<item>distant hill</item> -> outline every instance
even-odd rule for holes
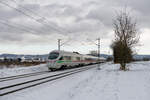
[[[22,55],[16,54],[1,54],[0,57],[1,57],[5,58],[3,57],[10,58],[18,58],[25,57],[32,58],[36,57],[40,58],[44,58],[44,59],[48,57],[48,54],[38,55],[26,55],[20,54]],[[141,60],[144,58],[150,59],[150,55],[134,55],[134,59]],[[100,56],[105,58],[112,57],[114,57],[112,55],[102,54]],[[96,54],[95,56],[97,56]]]
[[[134,55],[134,57],[133,55],[134,59],[141,60],[145,58],[148,59],[150,59],[150,55]]]
[[[32,58],[36,57],[43,58],[47,58],[48,56],[48,54],[40,55],[24,55],[20,54],[22,55],[16,54],[1,54],[0,57],[5,58],[18,58],[25,57]],[[111,56],[112,55],[102,54],[101,53],[101,57],[107,58]],[[97,56],[96,54],[95,56]]]
[[[47,58],[48,56],[48,54],[40,55],[24,55],[20,54],[22,55],[16,54],[1,54],[0,57],[7,58],[18,58],[25,57],[32,58],[36,57],[41,58]]]
[[[100,54],[100,57],[103,57],[107,59],[108,57],[112,57],[112,55],[102,54]],[[86,54],[89,55],[96,56],[97,57],[99,55],[95,54]]]
[[[144,58],[149,59],[150,59],[150,55],[134,55],[133,58],[137,60],[143,60]],[[113,56],[112,55],[102,54],[100,56],[105,58],[112,57],[113,59]],[[93,55],[96,56],[98,55]],[[89,53],[88,55],[90,55]]]

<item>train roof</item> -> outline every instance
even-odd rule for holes
[[[53,50],[52,52],[56,52],[61,53],[68,54],[81,55],[83,55],[75,52],[72,52],[60,50],[61,51],[57,50]]]
[[[54,51],[50,51],[53,52],[64,53],[71,54],[84,55],[89,56],[91,55],[81,54],[77,52],[73,52],[61,50],[60,51],[58,50],[52,50]],[[94,57],[94,56],[93,55],[93,57]]]
[[[57,50],[54,50],[50,52],[56,52],[66,54],[72,55],[81,56],[81,55],[88,58],[88,57],[92,58],[90,57],[94,58],[98,58],[98,57],[88,55],[82,54],[80,54],[76,52],[72,52],[60,50],[61,51]],[[107,58],[101,57],[100,58],[101,59],[105,59]]]

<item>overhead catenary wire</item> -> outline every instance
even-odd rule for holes
[[[41,30],[38,31],[38,30],[36,30],[32,28],[31,27],[25,26],[26,25],[18,24],[18,23],[13,23],[13,25],[12,24],[10,24],[10,21],[7,20],[0,20],[1,22],[0,23],[4,25],[6,25],[12,28],[16,28],[17,30],[18,28],[24,31],[25,30],[26,32],[30,32],[30,33],[35,32],[36,33],[36,32],[39,33],[40,32],[41,33],[42,32],[42,33],[45,33],[44,31],[41,31]],[[20,28],[21,25],[23,28]],[[14,24],[16,24],[17,26],[14,25]],[[29,30],[27,30],[28,28]],[[19,27],[16,27],[19,26]],[[0,1],[1,2],[1,1]],[[8,23],[9,23],[9,24]]]
[[[34,17],[29,14],[28,14],[25,12],[21,10],[10,5],[2,1],[0,1],[0,3],[6,6],[15,10],[20,13],[33,20],[41,24],[51,28],[52,29],[58,33],[59,33],[63,32],[53,27],[48,25],[49,24],[45,24],[40,21]]]
[[[23,29],[29,32],[29,33],[33,33],[34,31],[34,34],[41,33],[45,33],[45,31],[34,29],[31,27],[20,24],[16,23],[13,23],[7,20],[0,20],[2,23],[0,24],[6,23],[7,23],[7,27],[8,26],[12,26],[14,28],[19,29]],[[5,25],[6,25],[6,24],[5,24]]]
[[[32,10],[21,5],[18,6],[29,12],[39,17],[41,18],[39,19],[44,19],[44,22],[47,22],[48,25],[50,23],[48,19],[45,17],[41,15],[40,15]],[[58,29],[61,29],[61,31],[65,32],[69,33],[73,33],[70,31],[66,30],[64,31],[64,29],[62,29],[61,28],[57,26]],[[18,3],[14,0],[9,0],[16,4],[18,5]],[[56,26],[55,25],[55,27],[56,27]]]
[[[18,6],[34,14],[39,17],[44,18],[46,17],[41,16],[32,10],[21,5]],[[19,4],[15,1],[17,0],[9,0],[12,2],[16,4],[17,5]]]
[[[11,25],[7,23],[0,20],[0,24],[1,24],[5,25],[11,28],[15,28],[23,32],[25,32],[34,34],[36,33],[34,33],[29,30],[28,30],[14,26],[15,25]]]
[[[48,26],[52,29],[56,30],[54,31],[58,33],[66,32],[64,30],[62,31],[63,30],[60,31],[61,28],[58,28],[58,29],[54,27],[50,26],[47,24],[48,23],[50,22],[45,18],[46,17],[41,16],[35,12],[23,6],[19,5],[21,9],[22,7],[24,9],[24,10],[20,9],[16,8],[17,7],[12,6],[9,4],[5,2],[0,1],[0,3],[10,8],[15,10],[20,13],[37,22],[43,25]],[[9,27],[18,29],[24,32],[26,32],[34,34],[37,32],[38,33],[40,32],[29,27],[22,25],[17,24],[18,23],[15,23],[17,26],[12,25],[9,24],[5,22],[0,22],[1,24],[9,26]],[[34,17],[23,10],[29,11],[28,12],[32,13],[32,14],[37,16],[41,19],[45,19],[43,22],[42,20],[42,22],[38,19],[35,17]],[[13,2],[18,5],[16,1],[14,0],[10,0]],[[65,42],[61,44],[61,46],[65,44],[66,42]],[[66,31],[67,33],[71,33],[72,32]],[[48,22],[46,24],[45,21],[46,19],[46,21]],[[23,28],[20,28],[20,27],[21,26],[23,26]],[[69,41],[71,40],[67,40],[67,43]],[[41,33],[46,33],[44,32],[43,32]],[[18,25],[19,25],[19,28],[18,26],[17,28]]]

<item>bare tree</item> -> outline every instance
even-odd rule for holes
[[[137,28],[137,24],[135,20],[133,20],[133,16],[132,18],[126,11],[120,11],[117,15],[113,22],[114,31],[115,35],[115,39],[112,45],[111,46],[113,50],[114,62],[120,63],[121,66],[120,69],[125,70],[126,70],[126,63],[132,62],[130,61],[132,60],[133,48],[138,44],[139,40],[139,37],[140,35]]]

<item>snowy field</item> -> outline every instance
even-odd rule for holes
[[[44,71],[48,71],[48,67],[47,69],[46,64],[43,64],[34,66],[30,67],[32,66],[28,67],[21,67],[17,66],[13,68],[6,68],[0,69],[0,78],[12,76],[17,75],[26,74],[31,73]]]
[[[122,71],[118,70],[120,65],[108,63],[101,66],[101,70],[97,70],[96,68],[69,76],[55,81],[43,84],[42,85],[20,91],[6,96],[0,97],[0,100],[150,100],[150,62],[135,62],[129,65],[130,71]]]

